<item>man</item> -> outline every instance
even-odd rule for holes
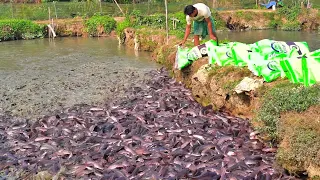
[[[213,17],[211,16],[211,12],[209,7],[202,3],[195,3],[197,4],[185,6],[184,13],[186,15],[186,19],[187,23],[186,28],[184,39],[179,45],[183,45],[186,41],[191,31],[191,24],[193,21],[194,29],[194,45],[197,46],[200,44],[199,41],[199,36],[200,36],[204,39],[208,34],[210,38],[210,39],[214,40],[218,42],[218,39],[215,30]]]

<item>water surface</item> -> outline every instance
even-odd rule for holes
[[[0,112],[8,111],[14,115],[19,115],[33,117],[44,114],[55,109],[82,103],[91,104],[97,104],[106,102],[107,100],[125,96],[123,92],[125,89],[138,84],[147,78],[144,74],[153,69],[155,69],[160,66],[151,61],[149,53],[138,52],[120,45],[116,39],[108,38],[58,38],[54,40],[43,39],[1,42],[0,55],[0,97]]]

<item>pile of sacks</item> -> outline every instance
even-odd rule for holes
[[[291,42],[277,41],[268,39],[264,39],[252,44],[247,44],[239,42],[235,42],[223,43],[218,46],[216,42],[212,40],[210,40],[203,44],[190,48],[186,48],[178,47],[176,58],[175,68],[180,70],[186,67],[196,60],[204,56],[208,56],[209,64],[215,64],[219,66],[231,66],[247,67],[254,75],[263,77],[266,82],[270,82],[280,77],[284,78],[285,77],[294,83],[303,83],[306,87],[320,82],[320,49],[312,52],[309,51],[309,45],[305,42]]]

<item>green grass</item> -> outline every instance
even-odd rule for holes
[[[294,131],[288,132],[290,135],[287,144],[288,147],[284,148],[280,148],[276,156],[278,162],[288,168],[293,172],[301,170],[306,166],[307,166],[311,163],[316,166],[320,166],[320,163],[317,154],[320,148],[320,138],[319,134],[314,130],[306,128],[298,127]]]
[[[262,107],[258,110],[257,121],[263,122],[264,126],[260,130],[263,132],[268,134],[271,139],[275,140],[279,140],[278,133],[278,124],[280,116],[280,113],[290,111],[295,111],[300,112],[304,111],[314,104],[319,104],[320,96],[320,90],[319,92],[320,85],[316,85],[309,87],[304,87],[300,85],[294,84],[290,82],[286,82],[278,85],[271,89],[267,90],[263,98]]]

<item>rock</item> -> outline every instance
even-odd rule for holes
[[[199,82],[203,85],[207,84],[207,83],[209,79],[209,71],[206,69],[211,65],[207,64],[202,66],[201,66],[197,72],[192,76],[192,84],[197,84]]]
[[[254,79],[246,77],[235,87],[234,91],[239,94],[246,91],[247,92],[252,91],[262,86],[263,84],[263,79]]]

